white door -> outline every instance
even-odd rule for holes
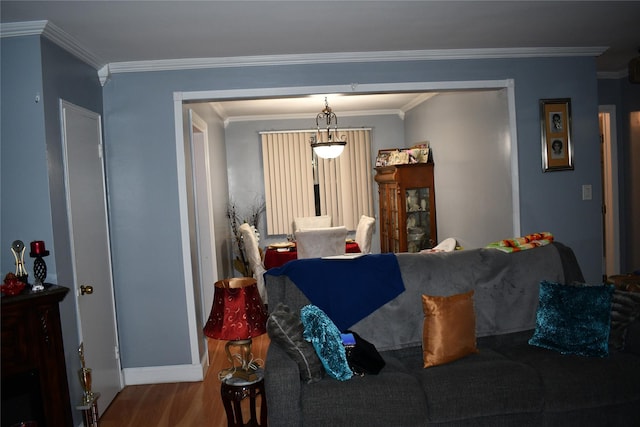
[[[197,229],[199,270],[200,274],[200,282],[202,298],[200,319],[202,328],[206,323],[212,306],[214,293],[214,284],[217,280],[217,274],[215,262],[216,256],[213,233],[214,228],[213,219],[213,198],[211,184],[211,177],[207,128],[206,122],[190,109],[189,114],[190,129],[189,138],[191,142]],[[194,290],[197,296],[199,290]]]
[[[84,343],[85,366],[92,369],[92,390],[101,394],[99,405],[105,409],[122,388],[122,381],[117,338],[108,223],[102,147],[101,116],[62,100],[60,104],[62,125],[67,206],[73,261],[75,294],[78,311],[80,342]]]

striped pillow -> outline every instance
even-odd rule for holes
[[[640,317],[640,293],[636,292],[629,292],[618,289],[615,289],[612,297],[611,314],[611,326],[609,340],[609,347],[620,351],[625,349],[627,330],[628,326],[636,319]]]

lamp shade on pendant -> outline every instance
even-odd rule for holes
[[[346,142],[340,141],[336,143],[318,143],[312,144],[313,150],[315,151],[316,155],[322,158],[329,159],[335,158],[339,156],[343,152]]]
[[[215,283],[215,290],[213,303],[210,315],[204,329],[205,335],[211,338],[222,340],[246,340],[264,334],[266,330],[267,311],[260,297],[255,278],[237,278],[225,279]]]

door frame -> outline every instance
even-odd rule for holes
[[[603,240],[604,244],[603,255],[603,271],[604,275],[618,274],[620,270],[620,223],[619,200],[618,165],[616,105],[599,105],[599,122],[601,114],[605,116],[606,127],[603,131],[602,151],[603,155],[603,189],[602,202],[607,214],[603,213]]]

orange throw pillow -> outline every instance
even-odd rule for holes
[[[476,345],[475,325],[476,321],[473,300],[474,290],[446,297],[421,295],[424,314],[423,337],[423,360],[425,368],[443,364],[459,359],[472,353],[478,352]]]

